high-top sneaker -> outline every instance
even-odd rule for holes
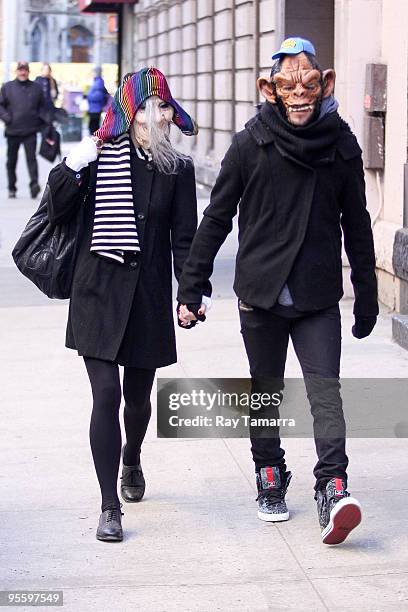
[[[332,478],[326,485],[324,489],[317,491],[315,495],[317,506],[319,521],[322,531],[321,535],[323,543],[328,544],[338,544],[344,541],[349,534],[361,521],[361,507],[359,502],[349,494],[346,490],[345,482],[340,478]]]
[[[285,497],[288,486],[292,476],[291,472],[284,472],[277,467],[263,467],[256,473],[256,477],[258,492],[258,496],[256,500],[258,503],[258,518],[264,521],[273,522],[285,521],[289,519],[289,513],[285,501]]]

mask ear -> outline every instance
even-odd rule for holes
[[[268,101],[274,104],[276,103],[276,99],[273,86],[270,80],[263,77],[257,78],[257,87],[262,96]]]
[[[323,72],[323,98],[329,97],[329,96],[333,94],[334,90],[335,82],[335,76],[336,78],[335,71],[332,69],[328,69],[324,71]]]

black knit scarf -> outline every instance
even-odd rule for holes
[[[260,115],[261,121],[270,128],[274,136],[275,145],[282,156],[292,158],[305,164],[313,166],[328,163],[334,161],[337,142],[342,124],[342,120],[337,112],[331,112],[303,127],[295,127],[282,117],[276,105],[266,102],[261,106]]]

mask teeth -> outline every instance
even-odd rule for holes
[[[301,110],[313,110],[313,109],[311,105],[302,105],[304,106],[299,106],[295,108],[296,107],[291,106],[287,107],[289,108],[289,112],[295,112]]]

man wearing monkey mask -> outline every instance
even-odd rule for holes
[[[187,326],[193,321],[212,270],[215,256],[230,230],[239,204],[239,238],[234,287],[238,298],[241,329],[249,362],[253,391],[282,390],[289,336],[301,366],[311,408],[318,461],[314,469],[316,500],[323,543],[340,544],[361,520],[361,506],[347,491],[347,456],[345,450],[345,425],[339,388],[341,329],[339,302],[342,296],[342,229],[355,294],[353,335],[357,338],[367,337],[375,326],[378,310],[374,247],[369,215],[366,206],[364,176],[360,148],[349,127],[337,113],[338,104],[333,96],[335,77],[333,69],[322,71],[315,57],[315,49],[310,41],[296,37],[285,40],[275,55],[270,78],[259,78],[256,85],[265,100],[259,111],[234,138],[225,157],[208,206],[194,239],[180,279],[178,295],[180,324]],[[289,518],[285,497],[291,475],[286,466],[277,428],[271,434],[260,435],[250,430],[258,493],[258,518],[267,521],[283,521]],[[277,411],[265,409],[261,416],[278,416]]]

